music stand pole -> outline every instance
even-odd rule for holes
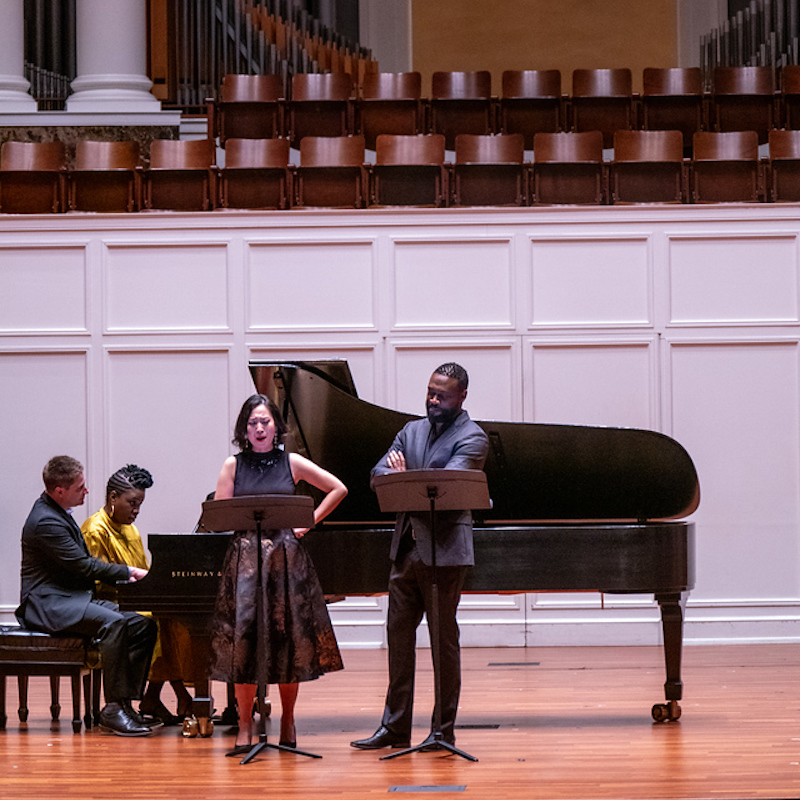
[[[448,496],[447,508],[489,508],[490,504],[485,474],[475,470],[463,471],[441,470],[434,471],[418,470],[392,474],[375,478],[375,486],[381,500],[380,484],[399,475],[407,476],[399,481],[411,485],[411,481],[418,481],[418,495],[427,497],[431,526],[431,608],[428,617],[431,644],[434,660],[434,694],[435,698],[432,741],[382,756],[380,760],[387,760],[420,751],[445,750],[474,762],[479,759],[444,740],[441,730],[441,662],[437,560],[436,501],[441,497]],[[382,510],[422,510],[411,507],[415,503],[396,495],[381,504]],[[397,504],[405,504],[407,508],[401,509]],[[477,489],[480,496],[474,494]]]
[[[264,640],[262,627],[264,623],[263,592],[263,558],[262,537],[265,520],[269,519],[269,529],[313,526],[313,501],[307,497],[287,495],[266,495],[231,498],[227,500],[209,501],[203,504],[204,514],[201,521],[208,530],[220,530],[212,526],[223,524],[224,529],[251,530],[248,526],[255,522],[257,567],[256,572],[256,607],[257,647],[262,647]],[[259,712],[259,740],[241,760],[240,765],[247,764],[264,749],[269,748],[313,758],[322,758],[321,755],[269,742],[266,732],[265,716],[263,712],[264,692],[266,681],[263,653],[259,652],[257,658],[258,685],[257,692]],[[227,527],[231,521],[240,522],[242,509],[246,509],[250,521],[245,519],[245,525]],[[214,508],[211,504],[227,504],[231,507],[227,509]],[[229,513],[221,519],[212,515],[225,511]],[[230,518],[238,513],[239,517]],[[290,502],[285,502],[288,497]]]

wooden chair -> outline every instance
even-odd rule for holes
[[[445,136],[440,134],[408,136],[384,134],[378,137],[376,144],[376,162],[372,169],[371,199],[370,206],[426,206],[439,207],[447,204],[448,190],[448,178],[445,162]]]
[[[775,75],[773,68],[768,66],[738,66],[734,67],[718,67],[714,69],[711,108],[712,129],[717,132],[740,131],[756,131],[761,144],[767,142],[769,131],[775,127],[776,112]]]
[[[368,182],[364,163],[365,147],[363,136],[344,136],[340,137],[305,137],[300,144],[300,166],[295,169],[295,198],[294,205],[312,207],[343,207],[360,208],[364,206]]]
[[[507,70],[502,73],[502,92],[499,103],[499,132],[505,134],[518,133],[524,136],[525,149],[532,150],[534,134],[541,132],[557,132],[563,129],[563,112],[561,90],[561,72],[555,68],[548,70]]]
[[[614,134],[614,158],[609,167],[609,189],[611,203],[680,203],[685,201],[685,173],[683,156],[684,142],[681,131],[663,130],[621,131]]]
[[[114,212],[136,212],[141,206],[141,165],[139,142],[131,141],[108,142],[79,140],[76,146],[74,168],[68,172],[68,207],[70,211]]]
[[[614,68],[612,69],[575,69],[572,75],[572,92],[570,100],[570,127],[573,132],[601,131],[603,135],[603,146],[610,149],[613,145],[613,135],[616,130],[629,130],[635,128],[634,121],[631,71],[627,68]]]
[[[93,688],[93,674],[96,670],[99,679],[99,653],[86,638],[70,635],[52,635],[29,630],[13,625],[1,625],[0,630],[0,729],[5,729],[7,724],[6,705],[6,677],[13,675],[17,677],[19,696],[18,715],[20,722],[26,722],[29,714],[27,702],[29,676],[48,676],[50,680],[51,696],[50,714],[53,721],[58,721],[61,708],[59,701],[59,680],[61,676],[68,676],[71,682],[72,696],[72,727],[74,733],[79,733],[83,722],[90,729],[99,709],[92,706]],[[83,682],[85,713],[81,715],[81,679]]]
[[[7,141],[0,147],[0,210],[4,213],[58,213],[65,209],[66,151],[63,142],[27,142]]]
[[[453,150],[455,146],[455,138],[458,134],[467,133],[483,135],[494,132],[494,114],[491,91],[491,75],[490,71],[439,71],[433,73],[430,103],[430,133],[445,135],[446,149]]]
[[[461,134],[456,137],[455,148],[456,161],[453,170],[452,193],[452,204],[458,206],[506,205],[519,206],[527,205],[528,197],[527,171],[524,165],[524,138],[522,134],[483,135]]]
[[[705,128],[705,114],[702,73],[699,67],[685,68],[646,68],[643,72],[643,88],[639,105],[641,117],[640,122],[641,128],[645,130],[679,130],[683,134],[685,155],[691,154],[692,138],[694,133]]]
[[[800,130],[774,130],[769,133],[769,190],[768,197],[774,202],[800,202]]]
[[[790,129],[800,129],[800,65],[784,65],[780,71],[780,86],[781,114],[780,118],[784,127]]]
[[[375,150],[377,137],[382,134],[413,135],[422,133],[424,129],[424,107],[421,96],[421,77],[419,72],[404,72],[400,73],[369,73],[365,74],[361,90],[361,95],[357,102],[357,128],[364,137],[366,148]]]
[[[697,132],[693,138],[693,155],[691,169],[691,200],[696,203],[743,202],[759,202],[762,198],[762,182],[758,148],[758,134],[754,131],[710,132]]]
[[[216,174],[213,166],[214,152],[208,141],[204,140],[155,140],[151,143],[149,168],[143,172],[143,206],[147,209],[164,209],[185,211],[214,209],[216,197]]]
[[[537,204],[602,204],[606,197],[606,184],[603,160],[603,134],[599,131],[540,133],[534,136],[534,150],[532,201]]]
[[[293,147],[297,147],[304,137],[339,137],[351,134],[353,130],[351,100],[354,88],[353,79],[348,73],[326,73],[324,74],[296,74],[292,76],[291,89],[291,99],[288,103],[288,136]]]
[[[263,139],[233,138],[227,141],[225,151],[225,166],[219,172],[219,207],[224,208],[255,209],[283,209],[288,208],[292,184],[289,166],[290,147],[288,139],[282,138]]]
[[[284,76],[276,74],[260,75],[230,74],[224,76],[220,88],[220,99],[209,103],[211,138],[218,138],[220,147],[225,147],[229,138],[243,138],[262,139],[278,137],[284,135],[284,105],[286,101],[286,90]]]

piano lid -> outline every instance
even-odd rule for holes
[[[485,466],[493,510],[474,515],[487,523],[595,521],[634,521],[679,519],[693,512],[699,504],[699,483],[691,457],[677,441],[652,430],[476,420],[490,438],[490,452]],[[348,486],[348,497],[325,522],[360,523],[391,520],[391,515],[381,514],[374,492],[369,487],[369,472],[390,446],[395,434],[410,420],[418,417],[378,406],[359,399],[346,360],[328,361],[251,361],[249,367],[257,391],[272,398],[284,414],[289,430],[286,449],[303,454],[339,477]]]

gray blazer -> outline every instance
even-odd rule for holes
[[[80,529],[72,516],[44,492],[36,501],[24,525],[22,535],[21,602],[15,613],[20,623],[29,628],[54,633],[67,630],[81,620],[92,597],[96,579],[111,585],[129,579],[130,571],[127,565],[113,564],[90,556]]]
[[[470,419],[467,411],[462,411],[455,421],[433,441],[431,424],[426,417],[407,423],[396,436],[389,450],[372,470],[371,477],[393,472],[386,464],[386,458],[393,449],[404,454],[407,469],[482,469],[488,453],[489,441],[483,429]],[[473,565],[472,514],[470,510],[437,512],[436,519],[437,553],[437,565],[444,566]],[[394,561],[407,522],[411,524],[419,554],[426,566],[432,563],[430,522],[429,513],[398,513],[390,549],[390,556]]]

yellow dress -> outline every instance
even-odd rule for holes
[[[95,557],[111,563],[125,564],[143,569],[150,569],[140,533],[135,525],[116,525],[103,508],[85,520],[81,528],[89,553]],[[98,598],[117,602],[117,593],[114,588],[98,582],[95,593]]]
[[[112,563],[122,563],[144,569],[150,569],[140,534],[135,525],[117,525],[102,507],[98,512],[86,519],[81,528],[90,555]],[[187,629],[181,624],[169,619],[159,619],[159,636],[154,652],[149,677],[151,681],[161,682],[182,680],[190,683],[192,679],[191,640]],[[97,582],[95,595],[99,598],[117,602],[117,589]]]

